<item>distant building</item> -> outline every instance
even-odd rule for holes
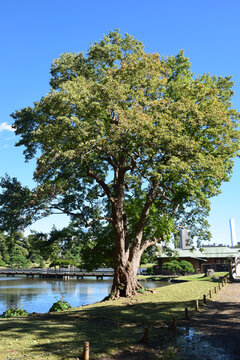
[[[190,250],[192,247],[190,243],[190,231],[187,229],[179,229],[180,239],[179,238],[178,248],[184,250]]]
[[[236,246],[237,244],[236,236],[235,221],[234,219],[230,219],[229,221],[230,227],[231,244],[231,246]]]
[[[240,277],[240,248],[230,248],[226,246],[207,246],[202,249],[202,251],[198,250],[188,250],[176,249],[178,254],[177,260],[186,260],[190,262],[193,266],[196,273],[205,273],[207,269],[213,269],[216,271],[229,271],[229,264],[231,260],[232,267],[232,273],[233,277]],[[168,254],[164,253],[158,257],[158,261],[157,272],[161,273],[162,266],[164,263],[170,261],[171,259]]]

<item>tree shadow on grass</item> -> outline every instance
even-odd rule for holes
[[[111,305],[86,308],[83,307],[79,310],[65,312],[63,313],[30,315],[28,318],[1,320],[1,337],[19,339],[19,343],[23,343],[29,353],[46,353],[55,354],[56,359],[61,358],[67,359],[79,357],[82,347],[84,341],[89,341],[93,358],[97,354],[117,351],[119,349],[126,348],[137,343],[143,333],[144,327],[149,327],[149,333],[150,345],[158,347],[163,346],[164,340],[167,334],[166,324],[170,323],[173,316],[183,320],[184,314],[178,310],[183,307],[190,307],[190,302],[182,303],[173,303],[169,302],[159,303],[152,303],[144,302],[140,303],[129,303],[119,306]]]
[[[175,333],[168,330],[167,326],[171,323],[173,316],[176,316],[178,322],[184,321],[185,314],[183,308],[190,308],[193,313],[193,301],[177,302],[152,303],[148,302],[136,303],[130,303],[119,306],[113,305],[83,308],[79,310],[57,313],[32,315],[26,318],[18,319],[1,320],[0,324],[1,328],[1,338],[18,338],[18,344],[25,346],[25,352],[29,354],[34,358],[39,354],[51,354],[52,359],[75,359],[79,357],[81,353],[84,340],[90,342],[91,360],[96,358],[103,353],[112,353],[136,345],[143,333],[144,327],[149,327],[149,345],[157,352],[173,340]],[[238,311],[237,304],[231,304],[231,311]],[[232,328],[239,327],[239,323],[231,323]],[[226,325],[227,326],[228,319],[226,318]],[[18,345],[14,344],[16,350]],[[155,359],[154,354],[151,359]]]

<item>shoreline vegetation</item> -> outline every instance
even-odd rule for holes
[[[213,290],[216,285],[227,273],[218,273],[213,277],[205,277],[203,274],[179,277],[175,283],[136,295],[132,298],[121,298],[117,300],[109,300],[67,310],[63,312],[38,314],[33,313],[21,318],[0,319],[1,333],[1,349],[0,360],[10,359],[15,360],[28,359],[38,360],[42,359],[53,360],[76,360],[80,358],[84,341],[90,341],[90,359],[113,359],[114,355],[126,352],[140,353],[138,359],[142,359],[141,355],[147,351],[149,359],[156,359],[171,358],[172,348],[168,348],[171,341],[172,334],[167,328],[175,316],[177,323],[184,323],[184,310],[188,307],[190,318],[195,312],[195,300],[199,300],[200,308],[205,305],[201,302],[205,293],[208,299],[209,290]],[[139,340],[143,334],[145,326],[149,328],[149,348],[139,344]],[[156,278],[152,276],[145,276],[149,279]]]

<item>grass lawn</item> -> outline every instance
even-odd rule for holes
[[[195,275],[183,276],[179,277],[175,280],[178,280],[183,281],[181,280],[188,281],[207,281],[211,280],[212,276],[208,277],[206,277],[202,274],[193,274]],[[227,272],[218,272],[214,274],[220,278],[226,277],[225,276],[229,273]]]
[[[170,323],[174,315],[179,320],[184,320],[184,309],[188,306],[190,314],[194,313],[195,299],[203,299],[203,294],[207,294],[217,284],[209,278],[205,278],[201,275],[194,275],[183,279],[188,281],[157,288],[151,293],[140,294],[132,299],[124,299],[102,302],[60,313],[42,314],[34,314],[22,318],[0,319],[0,360],[6,360],[37,359],[60,360],[66,359],[71,360],[80,358],[82,347],[84,341],[90,341],[90,359],[106,359],[105,354],[111,354],[136,345],[142,334],[144,327],[148,326],[151,345],[159,345],[158,359],[163,359],[160,355],[160,348],[166,339],[166,324]]]

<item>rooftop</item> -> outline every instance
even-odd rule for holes
[[[230,248],[226,246],[208,246],[201,249],[194,250],[190,250],[176,249],[174,250],[178,253],[178,257],[180,258],[182,257],[197,258],[201,259],[202,258],[213,258],[236,257],[240,257],[240,248]],[[166,258],[170,256],[165,253],[164,253],[159,256],[159,257]]]

